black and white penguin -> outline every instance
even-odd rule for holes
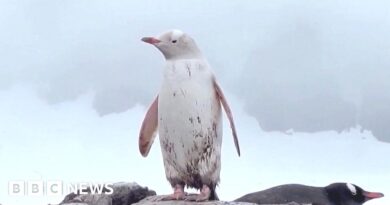
[[[325,205],[361,205],[369,200],[383,197],[384,195],[378,192],[369,192],[364,190],[358,186],[348,183],[334,183],[324,187],[315,187],[296,184],[288,184],[275,187],[262,191],[251,193],[236,199],[237,202],[248,202],[260,204],[277,204],[293,202],[302,204]]]

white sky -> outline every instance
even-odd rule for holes
[[[28,180],[33,179],[75,181],[135,181],[153,188],[160,193],[171,192],[165,180],[158,142],[153,147],[150,156],[144,160],[138,153],[137,142],[138,131],[146,107],[156,95],[161,79],[163,58],[156,49],[139,41],[142,37],[157,34],[171,28],[181,29],[193,36],[213,67],[222,87],[228,95],[236,117],[243,156],[236,158],[230,132],[225,128],[222,180],[218,193],[222,199],[234,199],[248,192],[292,182],[323,186],[336,181],[349,181],[369,190],[385,192],[390,189],[388,185],[390,169],[389,161],[384,158],[389,155],[390,144],[376,141],[373,135],[380,140],[390,141],[390,69],[390,5],[389,1],[338,0],[312,1],[307,0],[231,1],[164,1],[46,0],[1,0],[0,6],[0,163],[3,168],[0,177],[0,201],[3,205],[36,204],[59,202],[57,198],[12,198],[7,195],[7,181],[19,179]],[[385,198],[372,203],[383,204],[390,202]],[[287,130],[292,130],[293,135],[281,134]]]

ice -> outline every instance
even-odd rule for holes
[[[1,203],[7,205],[26,205],[59,203],[64,196],[51,197],[47,196],[35,197],[30,196],[20,197],[8,195],[8,182],[15,180],[41,180],[45,181],[59,180],[65,183],[90,182],[108,182],[135,181],[142,186],[147,186],[161,194],[171,193],[171,189],[165,177],[158,140],[154,144],[148,157],[143,159],[138,150],[138,131],[147,107],[138,105],[131,109],[119,114],[112,114],[101,117],[91,106],[94,93],[88,93],[73,101],[56,104],[49,104],[43,100],[27,85],[19,85],[0,92],[0,162],[2,168],[0,178],[0,195]],[[237,156],[225,117],[221,182],[217,192],[222,200],[232,200],[250,192],[288,183],[298,183],[316,186],[325,186],[334,182],[351,182],[369,191],[383,192],[386,197],[366,203],[372,205],[389,203],[388,196],[390,188],[390,162],[387,158],[390,154],[390,144],[378,141],[369,131],[362,132],[358,127],[342,133],[331,131],[315,133],[301,133],[291,130],[287,133],[273,132],[264,132],[255,119],[244,112],[242,102],[235,96],[226,91],[234,115],[242,152],[241,158]]]

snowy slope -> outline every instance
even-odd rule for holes
[[[127,112],[100,117],[92,108],[92,92],[74,101],[51,105],[42,100],[27,86],[17,86],[7,90],[0,91],[0,163],[2,168],[0,173],[0,203],[4,205],[34,205],[52,203],[57,203],[64,197],[17,197],[8,195],[8,182],[12,180],[60,180],[66,182],[103,182],[136,181],[142,185],[147,185],[161,194],[171,192],[169,185],[165,179],[159,144],[155,143],[148,157],[142,159],[137,146],[138,130],[146,108],[138,105]],[[225,124],[221,183],[218,192],[221,199],[231,200],[249,192],[256,191],[280,184],[291,183],[300,183],[317,186],[324,186],[330,183],[339,181],[352,182],[369,191],[379,191],[385,194],[384,198],[367,203],[372,205],[389,204],[390,176],[390,144],[377,141],[369,131],[360,132],[357,128],[348,132],[338,133],[332,131],[310,134],[289,132],[288,134],[276,132],[271,133],[263,132],[254,118],[243,112],[241,101],[228,94],[228,98],[232,107],[237,125],[242,154],[240,158],[236,154],[229,128]]]

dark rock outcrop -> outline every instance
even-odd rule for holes
[[[156,195],[156,191],[150,190],[146,187],[142,187],[136,183],[116,183],[112,185],[113,190],[113,194],[104,194],[104,193],[109,191],[108,189],[103,189],[103,193],[103,194],[91,194],[90,189],[84,191],[90,194],[79,194],[80,192],[76,193],[78,194],[72,193],[68,194],[60,204],[61,205],[128,205],[136,203],[141,200],[149,196]]]
[[[217,201],[197,202],[187,201],[181,201],[183,200],[177,201],[163,201],[159,200],[164,196],[151,196],[142,200],[135,204],[133,205],[257,205],[253,203],[239,202],[235,202]]]

